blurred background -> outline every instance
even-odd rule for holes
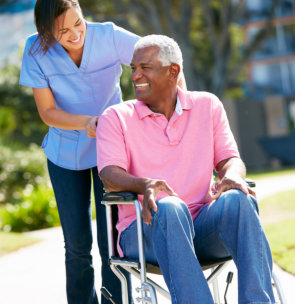
[[[266,172],[278,170],[280,175],[286,171],[292,174],[294,187],[295,145],[295,0],[289,0],[94,0],[79,0],[87,21],[112,21],[140,35],[155,33],[168,35],[176,40],[182,49],[184,60],[184,72],[189,90],[206,90],[214,93],[222,100],[243,159],[249,171],[255,179]],[[0,0],[0,213],[0,255],[35,241],[29,238],[22,237],[21,241],[13,242],[1,233],[29,231],[59,225],[54,197],[48,179],[45,158],[40,148],[41,143],[47,129],[38,116],[31,89],[18,85],[22,52],[27,36],[35,32],[33,13],[35,0]],[[294,231],[295,208],[293,191],[288,193],[284,199],[286,203],[283,219],[293,216],[292,221],[286,227],[286,231]],[[121,82],[124,100],[134,98],[133,86],[130,81],[130,69],[124,66]],[[281,233],[274,242],[282,239],[290,241],[284,248],[293,255],[285,262],[287,268],[292,259],[293,268],[289,271],[295,273],[295,242],[294,233],[284,238]],[[272,202],[263,204],[271,215],[274,211],[278,198]],[[269,230],[278,231],[277,225],[282,223],[273,223]],[[279,247],[277,261],[282,255]],[[283,211],[275,209],[276,214]]]
[[[184,55],[184,72],[189,90],[206,90],[214,93],[223,101],[243,158],[249,168],[259,168],[295,164],[295,158],[295,49],[295,1],[291,0],[176,0],[146,1],[118,0],[108,1],[80,0],[86,19],[93,21],[113,21],[122,26],[141,35],[152,33],[161,33],[172,37],[179,43]],[[33,102],[31,90],[18,86],[18,76],[22,50],[26,37],[35,31],[33,16],[34,0],[2,0],[0,6],[0,118],[1,142],[6,145],[28,145],[33,142],[39,145],[47,129],[39,119]],[[129,69],[124,69],[122,84],[124,99],[134,98],[134,92],[129,80]]]

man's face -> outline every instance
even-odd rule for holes
[[[168,79],[169,73],[169,66],[163,67],[162,63],[158,59],[159,48],[156,46],[152,46],[144,48],[135,51],[131,64],[132,74],[132,81],[134,85],[135,89],[136,98],[142,101],[148,105],[156,105],[157,101],[168,92],[170,88]]]

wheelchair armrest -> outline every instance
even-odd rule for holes
[[[252,180],[248,178],[245,178],[245,182],[249,185],[249,187],[253,188],[251,187],[256,187],[256,185],[255,181]]]
[[[121,204],[125,202],[128,203],[132,202],[137,199],[137,195],[136,193],[128,192],[105,192],[102,200],[104,203],[105,204],[111,204],[115,202],[116,202]]]

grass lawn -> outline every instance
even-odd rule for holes
[[[33,244],[39,241],[39,240],[28,236],[22,233],[2,232],[0,232],[0,256],[11,252],[19,249],[19,248]]]
[[[274,261],[283,269],[295,275],[295,199],[295,190],[288,191],[285,191],[274,195],[261,201],[259,205],[261,219],[271,246]]]
[[[278,169],[272,169],[254,170],[247,170],[247,178],[254,179],[254,180],[264,178],[276,177],[291,174],[295,174],[295,167],[286,167],[288,168]]]

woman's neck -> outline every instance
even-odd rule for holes
[[[81,49],[73,51],[67,51],[68,54],[73,61],[78,67],[80,66],[83,54],[83,48],[81,48]]]

